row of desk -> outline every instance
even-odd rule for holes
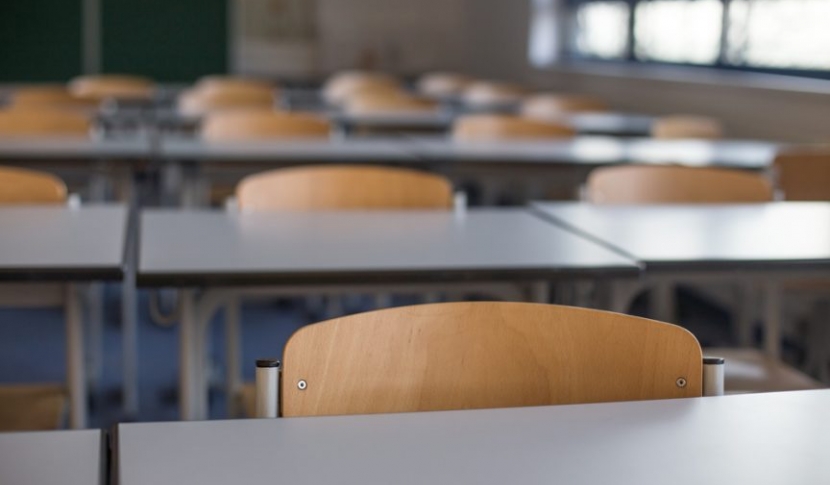
[[[536,203],[526,208],[441,211],[309,213],[248,213],[202,210],[144,210],[130,221],[130,212],[122,205],[93,205],[76,208],[0,208],[0,280],[4,282],[51,282],[77,284],[103,280],[121,280],[124,292],[125,384],[128,398],[135,399],[135,288],[181,288],[181,414],[187,420],[207,417],[207,389],[205,373],[205,335],[210,316],[219,308],[245,295],[334,287],[400,289],[457,283],[508,283],[522,286],[534,300],[548,301],[550,283],[589,280],[607,289],[609,308],[624,311],[635,291],[651,281],[663,278],[679,280],[706,278],[728,281],[751,279],[766,289],[766,350],[772,356],[778,355],[779,284],[790,279],[830,276],[830,203],[779,202],[770,204],[623,208],[567,203]],[[84,377],[73,372],[71,380],[75,426],[83,426]],[[70,363],[77,367],[82,339],[71,339]]]
[[[99,430],[0,434],[0,481],[5,485],[153,485],[167,483],[185,485],[222,485],[230,483],[290,483],[295,485],[331,483],[354,485],[395,484],[587,484],[654,485],[670,483],[681,485],[732,485],[736,483],[822,485],[830,482],[830,466],[825,456],[830,443],[830,425],[825,417],[830,401],[830,390],[821,390],[669,400],[503,409],[356,416],[133,424],[119,424],[110,434]]]

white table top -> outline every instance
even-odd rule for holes
[[[85,205],[78,208],[39,206],[0,207],[0,280],[78,280],[121,279],[123,271],[128,218],[127,206],[117,204]]]
[[[345,485],[408,484],[461,485],[548,484],[691,485],[779,484],[824,485],[830,482],[830,465],[826,451],[830,449],[829,390],[653,401],[507,409],[358,416],[138,424],[123,424],[118,426],[119,485],[224,485],[230,483],[283,483],[295,485],[336,483]]]
[[[105,476],[105,453],[103,432],[99,430],[78,430],[72,431],[10,433],[0,433],[0,482],[4,485],[104,485],[106,481]]]
[[[152,154],[150,140],[146,137],[136,136],[127,138],[107,139],[58,137],[18,138],[0,137],[0,159],[83,159],[92,158],[123,159],[150,158]]]
[[[309,213],[247,213],[210,211],[145,210],[142,215],[138,279],[140,284],[265,283],[415,281],[467,278],[554,278],[558,275],[591,274],[599,272],[636,273],[636,266],[632,261],[541,219],[523,209],[482,210],[470,208],[461,219],[451,211],[356,211]]]
[[[697,267],[703,269],[725,269],[739,267],[776,267],[798,269],[830,269],[830,203],[790,202],[779,202],[760,204],[630,206],[615,206],[568,202],[535,202],[532,207],[564,227],[574,228],[645,263],[647,270]]]

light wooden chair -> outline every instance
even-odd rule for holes
[[[0,136],[17,137],[57,136],[64,137],[88,137],[92,127],[88,117],[81,113],[60,109],[37,107],[29,108],[20,107],[0,111]]]
[[[464,115],[456,119],[452,128],[452,139],[459,141],[477,141],[520,140],[536,140],[565,138],[574,136],[575,132],[571,127],[554,122],[535,120],[512,115],[490,114]]]
[[[205,141],[238,142],[274,139],[284,140],[299,139],[321,139],[330,137],[331,125],[327,120],[310,114],[280,112],[269,110],[232,110],[211,113],[203,119],[201,130],[201,136]]]
[[[549,405],[697,397],[704,395],[703,362],[701,348],[693,335],[680,327],[638,317],[590,309],[541,304],[496,302],[460,302],[395,308],[348,316],[304,327],[291,336],[284,350],[281,384],[281,415],[287,417],[408,412]]]
[[[528,91],[520,86],[508,83],[489,81],[475,81],[466,86],[462,93],[462,101],[467,107],[474,108],[486,108],[502,106],[520,102],[523,97],[528,94]]]
[[[727,169],[672,166],[630,165],[624,166],[605,167],[593,170],[588,177],[586,195],[590,202],[600,204],[656,204],[766,202],[773,200],[773,191],[770,183],[760,175],[744,171]]]
[[[418,81],[417,86],[418,92],[425,96],[436,98],[447,98],[460,95],[474,80],[470,77],[462,74],[446,72],[436,72],[423,75]]]
[[[145,77],[117,74],[104,74],[100,75],[89,75],[79,76],[71,80],[68,85],[70,92],[76,96],[99,101],[112,98],[125,99],[148,99],[152,97],[155,89],[153,81]]]
[[[95,100],[82,99],[70,93],[68,89],[62,85],[32,85],[30,86],[23,86],[15,89],[12,93],[10,101],[10,106],[14,109],[38,109],[43,108],[91,111],[97,108],[98,104]]]
[[[302,211],[360,209],[451,209],[453,199],[452,186],[446,178],[436,175],[403,168],[358,166],[341,166],[309,166],[278,169],[246,177],[238,184],[236,194],[237,202],[241,210],[283,210]]]
[[[205,76],[199,79],[194,86],[194,89],[204,92],[219,91],[258,91],[267,92],[273,95],[276,94],[277,88],[274,84],[266,80],[261,79],[237,76],[213,75]]]
[[[330,78],[323,87],[322,93],[325,101],[332,104],[342,104],[352,96],[359,92],[370,92],[368,91],[380,92],[401,91],[402,89],[400,81],[391,75],[377,72],[361,71],[345,71]]]
[[[177,100],[177,110],[182,114],[192,116],[201,116],[218,111],[259,109],[260,110],[273,110],[275,96],[270,90],[257,88],[250,89],[236,86],[231,88],[220,88],[214,87],[206,89],[195,88],[181,93]]]
[[[60,204],[65,203],[67,196],[67,189],[64,182],[51,174],[19,168],[0,166],[0,205],[23,204]]]
[[[652,137],[664,139],[715,139],[722,138],[724,132],[722,124],[716,119],[708,117],[688,115],[673,115],[659,118],[653,122],[652,129]]]
[[[573,95],[544,93],[529,96],[524,99],[520,107],[520,114],[526,117],[543,120],[558,119],[565,115],[572,113],[593,112],[599,112],[608,111],[608,105],[603,101],[594,97],[583,95]]]
[[[785,200],[798,201],[830,201],[830,149],[800,149],[796,148],[780,152],[776,157],[773,166],[774,175],[777,187],[783,195]]]
[[[437,102],[421,98],[400,92],[381,92],[379,93],[366,93],[359,95],[353,96],[345,102],[344,108],[345,112],[355,115],[389,114],[394,113],[422,113],[435,112],[440,108]]]

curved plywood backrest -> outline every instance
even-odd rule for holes
[[[738,170],[674,166],[641,166],[621,166],[600,168],[592,171],[588,178],[587,187],[588,198],[591,202],[601,204],[738,203],[750,203],[773,201],[773,191],[771,185],[765,178],[757,174]]]
[[[32,109],[20,107],[0,111],[0,136],[17,137],[57,136],[62,137],[88,137],[91,129],[91,124],[88,118],[81,113],[69,110],[37,107]]]
[[[363,209],[450,209],[453,197],[451,183],[442,176],[401,168],[340,165],[342,166],[308,166],[274,170],[246,177],[237,185],[236,196],[240,208],[244,210],[293,210],[297,211]]]
[[[249,89],[244,87],[222,88],[215,88],[188,90],[180,94],[177,101],[177,108],[180,113],[193,116],[200,116],[217,111],[247,109],[258,109],[269,110],[274,108],[274,95],[270,90],[258,88]]]
[[[457,118],[453,124],[452,133],[453,139],[459,141],[489,141],[518,139],[535,139],[539,140],[573,137],[576,133],[571,127],[553,122],[536,120],[510,115],[483,115],[469,115]]]
[[[103,75],[87,75],[77,77],[71,80],[68,86],[71,93],[76,96],[89,99],[102,100],[111,98],[134,99],[149,99],[154,93],[154,84],[152,80],[138,76],[114,74],[105,74]]]
[[[583,95],[536,94],[526,97],[522,102],[520,109],[520,113],[524,116],[536,119],[556,119],[562,116],[570,113],[585,112],[602,112],[608,110],[608,105],[603,101],[597,98]]]
[[[777,155],[774,162],[774,170],[777,186],[783,193],[785,200],[802,201],[830,201],[830,149],[793,149],[782,152]]]
[[[194,86],[194,89],[204,92],[222,91],[265,92],[269,93],[273,96],[276,94],[277,88],[273,83],[265,80],[253,78],[234,76],[212,75],[200,78]]]
[[[675,115],[660,118],[654,121],[652,128],[652,135],[655,138],[670,139],[715,139],[722,138],[724,130],[720,122],[713,118],[689,115]]]
[[[66,201],[67,189],[63,181],[56,177],[47,173],[11,167],[0,166],[0,205],[21,204],[61,204]]]
[[[93,100],[83,99],[73,95],[69,91],[64,85],[32,85],[30,86],[23,86],[14,90],[11,96],[10,103],[11,107],[15,109],[29,109],[42,108],[76,110],[93,110],[97,107],[98,103]]]
[[[456,96],[462,93],[473,81],[471,77],[461,74],[446,72],[429,73],[424,75],[418,80],[417,87],[418,92],[425,96],[437,98],[442,98]]]
[[[503,105],[520,102],[523,97],[527,94],[527,90],[519,86],[507,83],[487,81],[475,81],[466,86],[462,94],[463,101],[467,106],[474,107],[483,107]]]
[[[680,327],[642,318],[596,310],[543,304],[500,302],[461,302],[395,308],[343,317],[302,328],[289,339],[283,354],[281,408],[283,417],[358,414],[511,407],[693,397],[702,396],[702,353],[695,336]]]
[[[220,111],[209,114],[202,122],[201,137],[207,141],[216,141],[229,142],[276,139],[284,140],[299,139],[324,139],[330,136],[331,126],[327,120],[308,114],[279,112],[268,110],[238,110]]]
[[[356,115],[363,114],[415,113],[434,112],[439,109],[439,105],[433,101],[412,96],[405,93],[395,92],[382,92],[378,93],[371,93],[354,96],[347,100],[345,104],[345,112]]]
[[[402,91],[401,82],[396,78],[387,74],[377,72],[363,71],[346,71],[333,76],[327,81],[322,90],[323,98],[328,102],[334,104],[339,104],[343,103],[353,95],[360,91],[366,92],[371,91],[379,92]]]

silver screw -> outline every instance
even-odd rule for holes
[[[685,378],[681,377],[680,377],[676,379],[676,384],[679,388],[683,388],[686,386],[687,382]]]
[[[297,386],[299,390],[305,390],[307,387],[307,382],[304,380],[299,380]]]

